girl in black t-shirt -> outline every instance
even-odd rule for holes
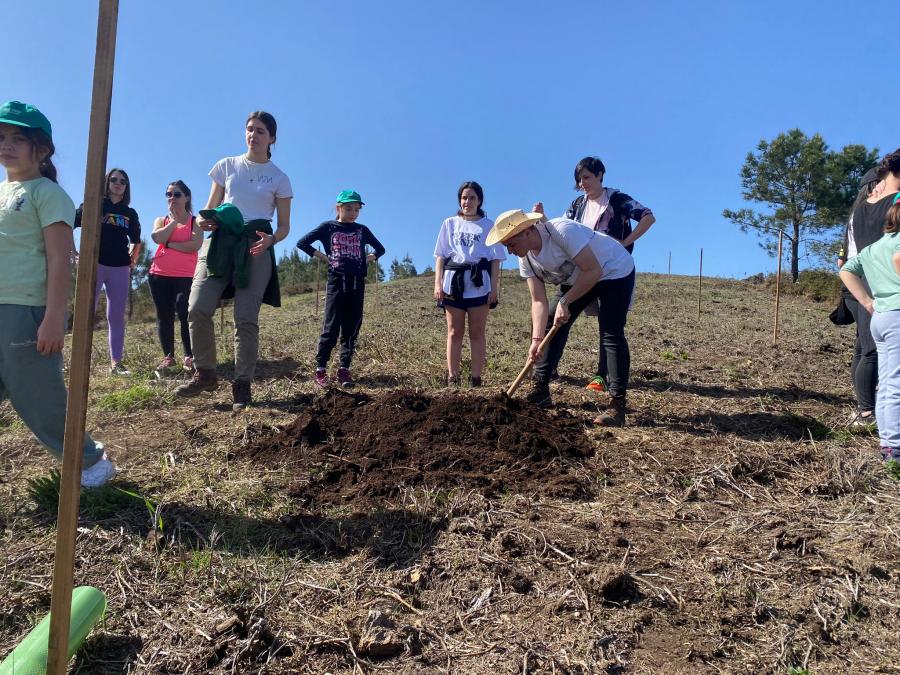
[[[131,270],[140,253],[141,247],[140,224],[137,212],[130,207],[130,181],[124,170],[113,167],[106,176],[95,294],[95,308],[102,288],[106,291],[107,302],[108,340],[111,364],[110,374],[127,376],[131,374],[122,362],[124,346],[126,308],[131,279]],[[82,206],[77,209],[75,227],[81,226]]]

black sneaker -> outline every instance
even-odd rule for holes
[[[542,381],[535,381],[532,386],[530,391],[526,396],[526,400],[531,403],[540,407],[548,407],[552,406],[552,400],[549,387],[549,383]]]
[[[243,409],[252,402],[251,393],[251,384],[249,381],[239,380],[232,381],[233,407],[233,411],[239,411]]]

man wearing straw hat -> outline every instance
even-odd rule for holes
[[[550,377],[562,356],[572,323],[588,304],[600,300],[601,346],[606,352],[609,370],[610,407],[593,422],[602,426],[622,426],[625,421],[627,387],[629,378],[630,356],[624,330],[635,279],[634,261],[627,250],[615,239],[567,218],[548,219],[541,213],[526,213],[518,209],[501,213],[486,239],[487,246],[501,242],[510,253],[519,257],[520,275],[527,280],[531,298],[532,336],[528,357],[535,361],[535,383],[527,399],[544,407],[552,404],[549,387]],[[559,285],[555,316],[549,317],[549,304],[545,286],[547,282]],[[546,333],[553,325],[560,326],[543,355],[538,348]]]

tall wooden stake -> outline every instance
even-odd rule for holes
[[[671,281],[671,251],[669,251],[668,254],[668,262],[667,277],[668,277],[667,281]]]
[[[702,276],[703,254],[703,250],[701,247],[700,252],[700,259],[698,281],[698,308],[697,315],[699,320],[701,314],[701,308],[702,304],[701,300],[702,296]]]
[[[773,341],[773,346],[777,346],[778,334],[778,327],[780,303],[780,285],[782,258],[783,229],[779,230],[778,250],[777,254],[778,260],[776,276],[775,316],[774,318]]]
[[[315,302],[315,316],[317,319],[319,312],[320,283],[320,259],[316,256],[316,279]],[[377,269],[376,271],[376,279],[377,277]]]
[[[497,301],[499,305],[501,292],[502,284],[502,280],[503,270],[502,264],[498,271],[497,288]]]
[[[93,324],[93,307],[104,182],[107,154],[117,28],[118,0],[100,0],[98,22],[85,184],[80,256],[77,276],[69,386],[65,429],[52,591],[47,670],[49,675],[65,675],[68,663],[67,652],[73,584],[76,531],[80,494],[80,485],[90,371]]]

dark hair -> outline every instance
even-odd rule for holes
[[[109,198],[109,181],[114,172],[120,173],[124,177],[126,182],[125,187],[125,191],[123,195],[122,202],[123,206],[129,206],[131,194],[130,187],[130,179],[125,171],[120,168],[111,168],[106,175],[104,186],[104,197]]]
[[[171,181],[168,185],[177,187],[181,190],[187,199],[185,206],[186,211],[190,214],[192,214],[191,191],[188,187],[182,180],[178,179],[178,180]]]
[[[477,209],[477,215],[481,217],[485,217],[485,213],[482,208],[484,201],[484,196],[482,187],[476,181],[466,181],[458,188],[458,194],[457,203],[460,204],[463,191],[468,188],[472,189],[476,194],[479,200],[479,205]],[[461,207],[456,214],[462,216],[464,215]]]
[[[32,147],[33,152],[37,154],[42,150],[46,151],[46,156],[41,160],[39,160],[39,169],[42,176],[51,180],[57,183],[57,170],[52,162],[51,158],[55,152],[55,147],[51,138],[42,130],[37,128],[23,127],[18,128],[29,141]]]
[[[579,175],[584,169],[595,175],[600,175],[605,174],[605,167],[602,161],[596,157],[586,157],[579,161],[574,170],[575,190],[580,190],[579,183]]]
[[[879,167],[879,173],[881,178],[884,178],[888,172],[892,174],[896,177],[900,178],[900,147],[898,149],[888,154],[883,158]]]
[[[900,232],[900,202],[895,202],[891,207],[888,212],[883,230],[885,234]]]
[[[270,113],[263,111],[255,111],[250,113],[244,125],[255,119],[260,120],[267,130],[272,138],[274,144],[277,133],[277,124],[275,118]],[[271,159],[271,142],[267,148],[267,157]]]

